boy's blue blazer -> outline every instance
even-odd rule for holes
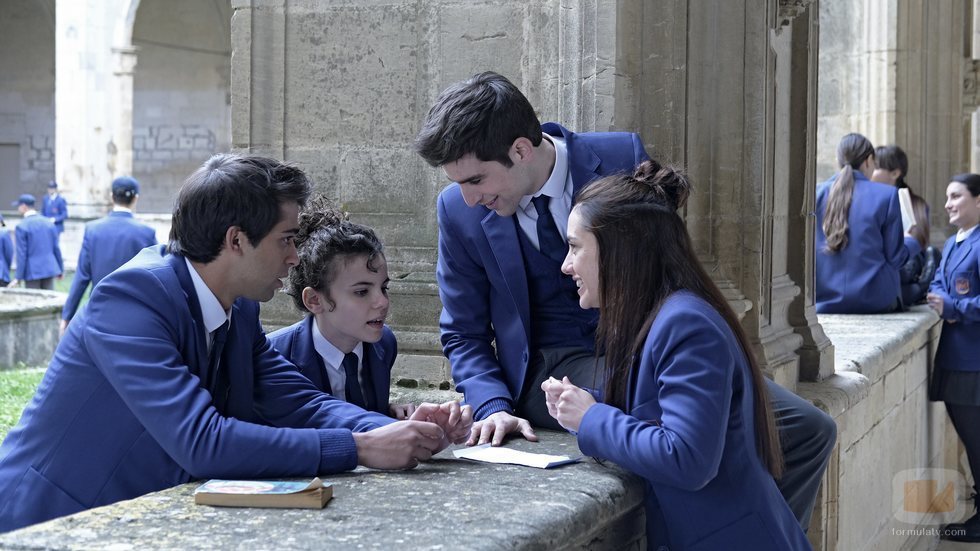
[[[316,331],[314,317],[309,316],[293,325],[276,331],[267,335],[271,344],[321,391],[331,393],[331,387],[327,371],[320,356],[314,346],[312,331]],[[370,374],[375,392],[376,411],[387,416],[389,411],[390,372],[397,355],[397,341],[391,329],[385,324],[381,340],[376,343],[363,343],[364,354],[363,369]]]
[[[10,281],[10,270],[13,263],[13,258],[14,248],[10,233],[7,229],[0,227],[0,281],[5,283]]]
[[[63,262],[60,248],[58,231],[51,220],[41,215],[32,215],[24,218],[15,228],[15,235],[17,255],[16,279],[23,281],[30,281],[54,277],[63,273]]]
[[[61,194],[57,194],[53,199],[48,193],[43,196],[41,214],[46,217],[50,218],[54,224],[59,234],[64,231],[64,222],[67,217],[67,203],[65,198]]]
[[[935,365],[944,369],[959,371],[980,371],[977,344],[980,340],[980,229],[976,229],[954,249],[955,235],[949,238],[945,245],[942,260],[930,287],[930,292],[943,296],[943,327],[935,358]]]
[[[886,312],[900,302],[901,290],[899,270],[909,257],[918,254],[922,247],[915,239],[904,235],[897,190],[893,186],[868,180],[860,171],[854,171],[854,191],[848,217],[848,244],[841,250],[833,254],[826,252],[826,238],[822,226],[829,194],[836,176],[818,185],[816,213],[816,308],[818,313],[868,314]]]
[[[66,320],[71,320],[77,310],[81,298],[90,283],[94,286],[107,275],[131,259],[142,249],[157,243],[155,232],[152,228],[137,221],[130,212],[114,211],[104,217],[86,224],[76,272],[61,317]]]
[[[504,399],[510,402],[520,396],[529,359],[530,311],[527,279],[514,216],[502,217],[482,206],[468,207],[464,202],[458,183],[452,183],[439,194],[437,207],[439,226],[439,250],[436,276],[443,308],[440,316],[441,342],[452,367],[452,377],[467,402],[476,410],[491,399]],[[631,171],[641,162],[649,158],[638,134],[620,132],[574,133],[554,123],[542,125],[543,132],[566,139],[569,168],[575,194],[595,179],[618,172]]]
[[[163,246],[147,248],[100,283],[59,344],[43,380],[19,422],[0,446],[0,532],[174,486],[194,479],[292,477],[342,471],[356,467],[356,448],[351,431],[368,430],[394,422],[390,418],[369,412],[320,392],[270,345],[259,324],[257,303],[241,298],[235,302],[221,365],[229,367],[230,385],[225,416],[214,408],[211,394],[201,385],[208,367],[207,342],[196,293],[183,257],[165,254]]]
[[[747,359],[733,333],[719,313],[704,300],[688,292],[678,292],[667,298],[649,331],[631,375],[625,412],[604,403],[588,408],[579,427],[578,440],[582,453],[607,459],[643,477],[647,483],[646,509],[648,549],[695,550],[810,550],[805,534],[756,452],[752,379]]]

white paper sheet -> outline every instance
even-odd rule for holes
[[[573,458],[565,455],[558,455],[542,454],[526,452],[504,447],[493,447],[489,444],[458,449],[453,451],[454,457],[477,461],[504,464],[513,464],[545,469],[579,461],[581,456]]]

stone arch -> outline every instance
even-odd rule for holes
[[[231,44],[230,29],[232,11],[229,2],[217,0],[130,0],[127,18],[132,17],[128,38],[139,60],[132,72],[132,174],[141,181],[141,211],[169,212],[176,192],[184,178],[213,153],[229,150],[231,141],[230,77]],[[125,26],[118,37],[124,40],[127,36]]]

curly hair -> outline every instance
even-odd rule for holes
[[[383,245],[371,228],[349,221],[347,213],[337,210],[324,195],[315,195],[300,215],[299,231],[295,237],[299,263],[290,269],[285,292],[291,296],[296,307],[302,312],[309,312],[303,301],[303,288],[310,287],[326,295],[332,309],[336,304],[329,298],[329,287],[338,274],[336,259],[346,260],[353,256],[367,256],[367,268],[373,272],[378,270],[377,259],[384,256]]]

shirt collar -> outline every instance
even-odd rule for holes
[[[30,209],[24,212],[23,218],[25,218],[39,214],[37,213],[39,212],[35,209]]]
[[[526,211],[531,202],[532,198],[542,195],[546,195],[553,199],[562,196],[565,192],[568,170],[567,147],[564,139],[545,134],[543,139],[550,139],[555,148],[555,163],[551,174],[548,179],[538,192],[532,195],[523,196],[519,204],[522,209]]]
[[[976,229],[978,225],[974,225],[974,226],[967,230],[958,230],[956,237],[956,242],[959,243],[966,240]]]
[[[114,205],[112,209],[113,212],[118,212],[133,213],[132,209],[127,207],[118,205]]]
[[[190,261],[185,257],[185,261],[196,292],[201,309],[202,318],[206,332],[209,334],[226,322],[230,321],[231,317],[231,311],[225,311],[217,298],[200,276]]]
[[[325,365],[330,367],[335,370],[342,370],[342,364],[345,354],[341,351],[322,335],[315,317],[312,322],[312,329],[314,347],[317,352],[322,358]],[[352,352],[358,357],[359,363],[363,355],[363,342],[356,345]]]

